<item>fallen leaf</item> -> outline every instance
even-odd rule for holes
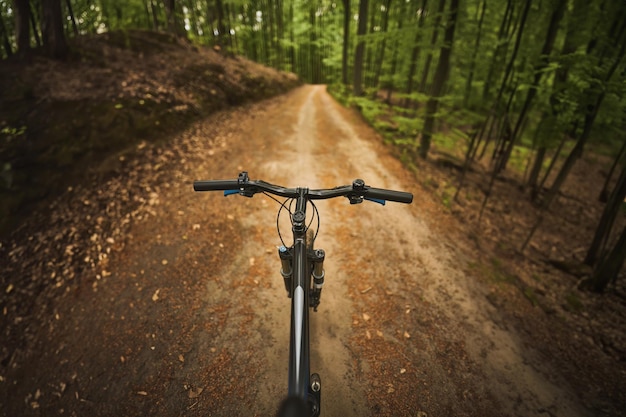
[[[193,389],[193,388],[189,390],[188,395],[189,398],[191,399],[196,398],[203,392],[204,388],[198,387],[200,388]]]
[[[181,353],[178,357],[179,361],[183,363],[184,363],[185,360],[183,355]]]
[[[408,339],[411,337],[409,333],[406,331],[404,333],[404,337]]]
[[[135,393],[138,395],[146,396],[149,394],[145,391],[139,391]]]
[[[362,316],[364,320],[365,321],[371,320],[369,319],[371,318],[369,314],[365,313],[363,313]]]
[[[159,298],[158,293],[159,295],[160,289],[157,289],[153,295],[152,297],[152,301],[156,302]]]

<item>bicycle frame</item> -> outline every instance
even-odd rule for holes
[[[291,281],[291,316],[288,395],[298,397],[306,401],[311,411],[311,416],[318,416],[320,410],[321,382],[318,374],[310,375],[310,352],[309,319],[311,280],[313,269],[311,257],[309,256],[307,243],[306,210],[307,201],[306,194],[308,190],[299,188],[295,211],[292,215],[293,249],[293,277]]]

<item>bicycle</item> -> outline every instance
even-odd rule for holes
[[[319,416],[321,409],[321,379],[318,373],[310,374],[309,308],[316,312],[319,305],[325,276],[323,265],[325,254],[324,249],[314,249],[314,243],[319,231],[320,223],[319,213],[313,201],[341,197],[348,197],[350,204],[358,204],[366,200],[375,202],[385,205],[386,201],[391,201],[410,204],[413,198],[412,193],[368,187],[362,179],[355,179],[351,185],[340,186],[330,189],[288,188],[271,184],[260,180],[250,180],[247,172],[243,170],[235,180],[211,180],[193,181],[194,191],[224,191],[224,196],[238,194],[250,198],[260,192],[281,204],[277,216],[277,229],[282,245],[277,249],[281,264],[281,273],[288,296],[291,300],[291,312],[288,387],[287,398],[282,402],[279,416]],[[293,242],[289,247],[285,243],[281,234],[279,220],[284,209],[289,213],[292,227]],[[307,223],[307,205],[312,207],[313,213]],[[317,226],[314,233],[311,227],[317,217]],[[287,198],[282,202],[273,196]]]

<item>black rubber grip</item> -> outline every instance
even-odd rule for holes
[[[403,203],[411,203],[413,199],[413,194],[405,192],[390,190],[374,188],[367,188],[367,192],[364,196],[368,198],[372,198]]]
[[[238,180],[202,180],[200,181],[194,181],[193,185],[194,191],[209,191],[232,190],[237,190],[240,188]]]

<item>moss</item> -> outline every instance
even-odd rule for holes
[[[524,287],[522,293],[523,291],[524,296],[528,299],[533,306],[537,306],[539,303],[537,296],[534,291],[533,288],[529,287]]]
[[[565,301],[564,308],[569,311],[575,313],[581,313],[584,309],[584,305],[579,297],[576,293],[572,292],[568,292],[565,296]]]

